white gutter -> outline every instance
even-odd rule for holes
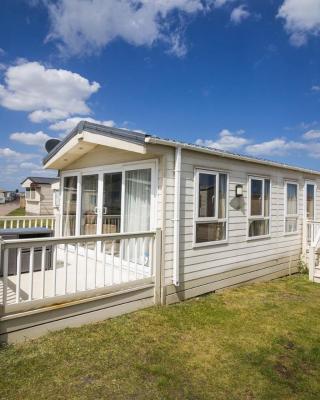
[[[181,205],[180,198],[181,176],[181,146],[175,148],[175,182],[174,205],[174,237],[173,260],[173,283],[175,286],[179,286],[179,280],[180,248],[180,203]]]
[[[259,159],[253,157],[231,153],[203,147],[186,143],[170,140],[162,139],[150,136],[145,138],[145,143],[150,143],[168,146],[178,148],[176,147],[180,147],[183,149],[195,151],[202,153],[214,155],[230,159],[234,159],[248,162],[258,164],[270,166],[290,170],[316,175],[320,176],[320,171],[314,170],[309,169],[301,167],[296,167],[294,166],[267,160]]]

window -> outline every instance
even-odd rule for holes
[[[60,204],[60,191],[56,189],[54,189],[53,192],[53,207],[55,208],[59,208]]]
[[[195,226],[195,242],[196,244],[225,241],[227,237],[227,194],[228,178],[226,173],[219,173],[200,170],[197,170],[195,178],[196,180],[196,195]]]
[[[298,228],[298,183],[285,182],[285,194],[286,192],[285,199],[285,233],[292,233],[297,232]]]
[[[250,195],[249,202],[249,231],[248,233],[250,238],[269,235],[270,231],[270,212],[271,186],[270,179],[263,178],[259,178],[249,177],[249,191]]]
[[[35,200],[36,198],[36,190],[33,188],[26,188],[26,199],[29,200]]]
[[[308,220],[314,220],[315,218],[315,185],[312,183],[307,183],[306,186],[306,216]]]
[[[76,221],[77,197],[77,176],[71,176],[69,177],[65,177],[63,181],[63,204],[62,227],[62,236],[74,236],[76,232],[75,233]]]

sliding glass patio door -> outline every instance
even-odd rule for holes
[[[102,169],[89,173],[76,173],[68,172],[63,178],[62,228],[60,233],[64,236],[106,234],[125,232],[136,232],[147,231],[154,228],[155,202],[154,168],[151,163],[147,163],[139,168],[138,165],[132,166],[126,166],[108,171]]]
[[[121,229],[121,211],[122,189],[122,172],[116,172],[114,173],[105,173],[103,176],[103,189],[102,220],[102,234],[120,233]]]
[[[80,231],[80,235],[92,235],[97,233],[98,211],[97,203],[98,195],[98,173],[93,175],[82,175],[81,194],[81,208]]]

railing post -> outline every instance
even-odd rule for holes
[[[4,313],[5,306],[6,300],[6,289],[7,291],[6,285],[6,281],[5,283],[6,278],[4,272],[3,252],[3,240],[1,236],[0,237],[0,270],[2,269],[2,273],[3,277],[2,282],[2,288],[3,292],[2,293],[2,297],[0,305],[0,315],[1,317]]]
[[[161,251],[162,233],[160,228],[156,228],[155,241],[155,247],[153,264],[154,266],[155,288],[155,296],[154,294],[155,300],[155,304],[157,305],[161,304]]]
[[[54,231],[54,235],[55,237],[59,237],[60,235],[60,213],[56,213],[53,217],[52,222],[53,227],[51,227]]]
[[[305,219],[303,219],[302,234],[302,260],[305,261],[306,261],[307,245],[308,238],[307,235],[307,220]]]
[[[315,259],[315,248],[313,244],[311,244],[309,248],[308,266],[309,268],[309,279],[310,281],[314,281],[314,277]]]

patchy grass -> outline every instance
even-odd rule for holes
[[[40,339],[20,345],[3,347],[0,352],[0,399],[7,399],[207,399],[240,400],[269,399],[320,399],[320,285],[310,283],[305,276],[300,275],[267,283],[249,286],[203,297],[172,306],[147,309],[100,323],[52,333]]]
[[[18,208],[14,210],[9,213],[8,216],[24,216],[26,215],[25,208]]]

